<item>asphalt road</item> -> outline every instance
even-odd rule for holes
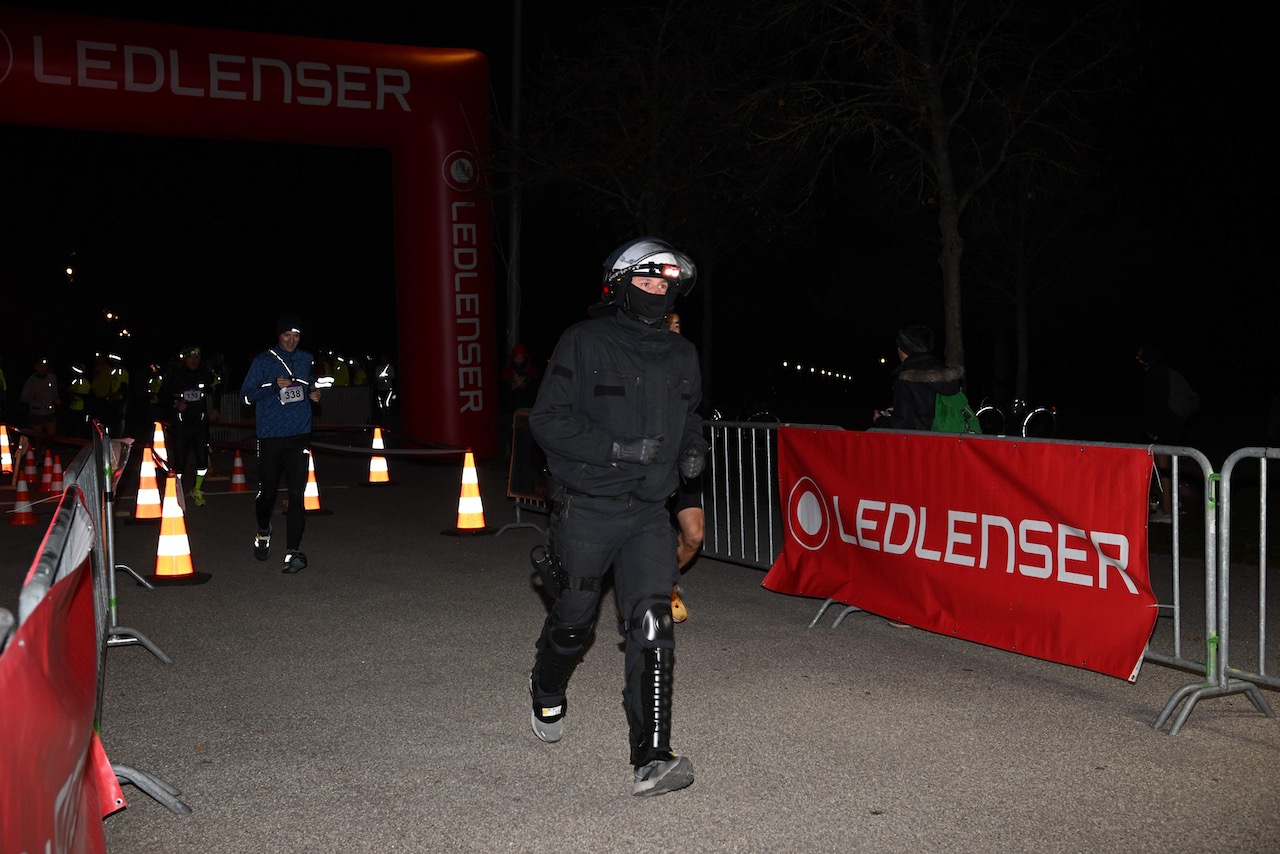
[[[528,554],[540,535],[527,527],[479,536],[452,536],[463,473],[458,459],[389,459],[391,486],[368,486],[366,458],[319,451],[315,462],[323,514],[310,516],[303,546],[311,565],[296,576],[282,574],[279,554],[262,564],[252,558],[252,494],[227,494],[225,480],[211,481],[209,503],[184,514],[195,570],[212,575],[203,585],[146,589],[132,578],[154,569],[158,524],[118,520],[118,625],[173,658],[167,665],[141,643],[109,648],[101,734],[109,758],[172,785],[191,812],[179,815],[134,785],[125,785],[128,807],[104,820],[110,852],[480,852],[503,851],[880,852],[1272,852],[1280,850],[1280,720],[1263,717],[1241,694],[1202,701],[1176,737],[1151,726],[1174,692],[1197,677],[1148,662],[1135,684],[888,623],[874,614],[854,613],[832,628],[833,610],[811,629],[820,602],[764,591],[759,570],[701,558],[683,580],[690,619],[678,627],[674,746],[693,760],[697,780],[689,789],[648,800],[630,796],[622,689],[622,657],[606,599],[598,633],[573,679],[563,742],[543,745],[528,730],[527,676],[545,605],[530,580]],[[44,526],[1,528],[0,588],[11,602]],[[493,532],[515,519],[500,466],[482,462],[478,472],[487,525]],[[128,512],[132,490],[126,474],[117,510]]]

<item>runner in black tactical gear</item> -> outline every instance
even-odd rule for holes
[[[692,287],[696,273],[692,260],[661,240],[646,237],[623,244],[606,259],[602,307],[613,307],[567,329],[556,346],[529,418],[530,431],[546,456],[552,480],[550,542],[563,584],[548,592],[555,599],[536,645],[537,655],[530,679],[533,732],[546,743],[561,740],[568,680],[593,630],[604,576],[611,566],[625,647],[624,703],[629,726],[634,795],[658,795],[692,784],[693,763],[670,750],[675,637],[671,609],[671,585],[676,573],[676,543],[666,503],[682,477],[696,478],[703,470],[708,449],[697,410],[702,392],[697,352],[689,340],[669,333],[664,319],[678,297]]]

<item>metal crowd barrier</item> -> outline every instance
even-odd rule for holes
[[[705,540],[701,553],[715,559],[768,570],[781,552],[783,540],[782,511],[778,499],[777,434],[780,427],[841,430],[838,426],[709,420],[705,422],[711,449],[703,487],[703,499]]]
[[[1137,446],[1151,455],[1171,456],[1172,505],[1171,536],[1172,563],[1170,577],[1152,577],[1161,614],[1144,655],[1144,661],[1205,674],[1205,680],[1178,689],[1152,725],[1158,730],[1167,724],[1180,704],[1187,700],[1168,731],[1177,735],[1198,700],[1243,692],[1261,713],[1271,718],[1275,714],[1257,686],[1280,688],[1280,676],[1268,670],[1266,542],[1267,520],[1267,460],[1280,458],[1279,449],[1248,448],[1230,456],[1220,477],[1200,450],[1183,446]],[[778,496],[777,430],[785,425],[817,429],[843,429],[826,425],[794,425],[747,422],[708,421],[712,452],[703,492],[706,539],[701,553],[716,559],[768,570],[781,552],[785,533]],[[1231,525],[1231,486],[1236,465],[1245,458],[1260,458],[1258,520],[1259,557],[1256,569],[1256,602],[1247,611],[1257,610],[1256,655],[1246,664],[1237,664],[1231,646],[1232,585],[1230,559]],[[1203,556],[1184,556],[1182,528],[1187,519],[1177,484],[1198,473],[1203,498],[1186,509],[1203,515],[1204,547]],[[992,437],[996,441],[1057,442],[1062,440]],[[846,605],[831,627],[858,608]],[[809,627],[815,625],[831,601],[824,602]],[[1184,588],[1198,584],[1204,592],[1202,598]]]
[[[1140,448],[1152,456],[1168,454],[1172,463],[1171,573],[1167,579],[1154,572],[1151,580],[1161,614],[1142,658],[1146,661],[1206,675],[1204,679],[1178,689],[1152,725],[1159,730],[1172,720],[1168,733],[1177,734],[1199,700],[1243,692],[1259,712],[1271,718],[1275,713],[1257,686],[1280,689],[1280,675],[1268,669],[1267,536],[1268,460],[1280,459],[1280,449],[1245,448],[1230,455],[1220,476],[1200,450],[1186,446],[1144,445],[1087,442],[1071,444]],[[777,438],[780,427],[840,430],[837,426],[721,421],[705,422],[711,448],[701,496],[705,517],[705,538],[701,553],[717,560],[768,570],[781,552],[785,533],[778,493]],[[1233,612],[1230,547],[1232,530],[1231,493],[1239,462],[1253,458],[1259,459],[1259,497],[1257,515],[1259,555],[1250,590],[1237,583],[1237,594],[1257,595],[1246,610],[1240,601]],[[1244,619],[1253,619],[1256,606],[1256,652],[1251,658],[1231,649],[1231,616],[1247,610]],[[523,520],[520,513],[547,513],[544,494],[515,489],[517,523],[505,527],[542,527]],[[1184,555],[1182,528],[1199,513],[1204,533],[1203,555]],[[1200,497],[1186,508],[1178,486],[1184,479],[1199,477]],[[1062,443],[1053,439],[988,437],[995,441]],[[513,453],[512,479],[522,468],[523,453]],[[858,607],[846,605],[831,628]],[[826,601],[810,624],[812,628],[832,601]]]
[[[137,630],[118,625],[115,571],[126,571],[145,587],[153,587],[146,579],[124,565],[115,564],[114,509],[115,489],[127,465],[132,439],[112,440],[100,423],[95,420],[90,422],[92,440],[75,457],[64,472],[65,491],[77,491],[83,496],[94,535],[90,550],[93,578],[96,637],[98,641],[97,688],[94,728],[101,731],[106,651],[110,646],[140,643],[168,665],[173,660]],[[112,768],[119,782],[133,784],[175,813],[188,814],[192,809],[179,799],[180,790],[152,774],[128,765],[112,762]],[[61,530],[51,530],[44,547],[60,551],[63,544],[56,539],[65,535]]]
[[[1268,672],[1267,532],[1268,518],[1268,460],[1280,458],[1280,448],[1244,448],[1229,455],[1220,476],[1220,500],[1217,507],[1218,527],[1216,563],[1211,563],[1210,542],[1206,544],[1205,616],[1204,636],[1206,643],[1205,680],[1184,686],[1174,694],[1156,721],[1156,728],[1162,727],[1185,700],[1170,729],[1171,734],[1177,733],[1199,700],[1241,693],[1245,694],[1257,710],[1269,718],[1276,715],[1258,686],[1280,688],[1280,678]],[[1237,564],[1236,569],[1255,573],[1251,590],[1247,578],[1235,591],[1244,595],[1243,601],[1233,602],[1231,548],[1233,521],[1231,499],[1238,463],[1248,459],[1259,459],[1257,519],[1258,557],[1256,564]],[[1255,645],[1252,658],[1242,653],[1233,664],[1232,615],[1248,619],[1249,611],[1257,605]],[[1245,522],[1251,514],[1245,510],[1240,521]],[[1207,517],[1214,514],[1214,507],[1206,507]],[[1257,594],[1253,602],[1247,598],[1250,594]]]

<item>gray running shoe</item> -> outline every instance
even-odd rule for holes
[[[645,765],[635,767],[632,794],[636,796],[651,796],[663,794],[685,788],[693,783],[694,777],[692,762],[687,757],[673,756],[665,760],[655,760]]]
[[[262,561],[267,560],[270,555],[271,545],[271,527],[264,531],[260,530],[255,536],[254,541],[254,555],[257,560]]]
[[[561,740],[563,732],[563,719],[566,709],[565,703],[552,707],[539,707],[535,705],[531,712],[531,728],[535,735],[542,741],[546,743],[555,743]],[[530,680],[530,693],[532,697],[532,674]]]
[[[298,572],[307,566],[307,560],[304,554],[300,551],[295,550],[287,552],[284,562],[284,567],[282,572],[288,574],[293,574]]]

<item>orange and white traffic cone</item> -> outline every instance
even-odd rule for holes
[[[39,492],[48,494],[52,491],[53,463],[52,453],[50,449],[46,448],[44,452],[44,457],[41,471]]]
[[[479,492],[478,479],[472,450],[467,450],[465,454],[456,526],[454,530],[441,531],[447,535],[468,535],[485,534],[493,532],[485,524],[482,501]]]
[[[230,484],[228,491],[233,493],[240,492],[248,492],[249,490],[246,479],[243,461],[240,450],[237,449],[234,457],[232,474]]]
[[[20,478],[25,479],[29,488],[38,488],[38,472],[33,448],[28,444],[23,461],[23,466]]]
[[[308,449],[308,480],[304,492],[304,512],[310,515],[329,515],[331,511],[321,509],[319,493],[314,462],[314,455]]]
[[[194,571],[191,555],[189,538],[186,531],[183,513],[179,504],[177,494],[181,487],[180,481],[174,473],[170,472],[167,477],[160,531],[157,548],[157,559],[155,572],[148,577],[153,584],[200,584],[208,581],[211,576],[207,573],[198,573]]]
[[[21,525],[35,525],[38,521],[32,510],[26,478],[19,477],[13,512],[8,524],[14,526]]]
[[[138,520],[150,520],[162,518],[162,505],[161,496],[157,480],[157,470],[151,454],[144,452],[142,458],[138,491],[136,498],[133,519]]]
[[[60,461],[60,456],[55,454],[54,458],[50,491],[55,494],[61,494],[65,488],[63,467]]]
[[[0,424],[0,475],[8,475],[12,474],[14,465],[7,428],[4,424]]]
[[[152,446],[152,452],[161,460],[167,463],[168,460],[163,425],[160,421],[154,422]]]
[[[390,483],[389,472],[385,456],[374,454],[370,459],[368,479],[368,484]],[[383,438],[380,427],[375,427],[372,447],[374,451],[384,450]]]

